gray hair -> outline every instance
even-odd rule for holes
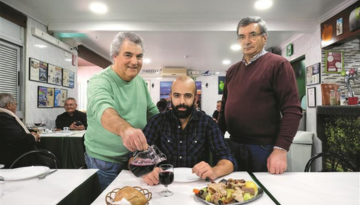
[[[0,93],[0,108],[5,108],[8,103],[15,103],[16,101],[13,95],[8,93]]]
[[[119,56],[119,51],[123,43],[126,39],[136,44],[140,45],[144,53],[144,47],[142,38],[136,34],[131,32],[119,32],[115,37],[110,46],[110,57],[112,58],[117,56],[118,54]]]
[[[260,33],[268,35],[268,31],[267,27],[266,22],[259,17],[255,16],[251,16],[249,17],[243,18],[238,24],[236,32],[237,37],[238,36],[238,32],[240,28],[241,27],[248,26],[250,24],[254,23],[258,23],[260,28]]]

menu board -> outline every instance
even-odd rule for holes
[[[325,54],[325,71],[329,73],[338,73],[342,71],[343,69],[343,52],[339,51],[326,51]]]

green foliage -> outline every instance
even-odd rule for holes
[[[360,168],[360,118],[356,117],[348,116],[333,116],[330,118],[325,118],[325,134],[327,138],[327,151],[337,153],[349,159],[356,167]]]

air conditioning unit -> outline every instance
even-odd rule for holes
[[[187,70],[186,68],[172,67],[164,67],[166,68],[162,68],[162,72],[161,72],[163,77],[175,77],[185,75],[187,75]]]

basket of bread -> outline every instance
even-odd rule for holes
[[[148,204],[152,197],[152,193],[147,190],[137,186],[132,187],[130,186],[126,186],[122,188],[117,188],[113,190],[107,194],[105,200],[107,205],[127,205],[125,204],[132,205],[148,205]]]

